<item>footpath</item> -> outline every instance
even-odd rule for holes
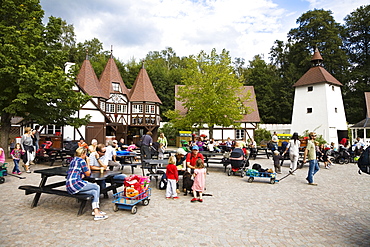
[[[20,179],[9,176],[5,176],[5,183],[0,184],[1,191],[0,196],[1,205],[0,230],[1,246],[115,246],[316,246],[370,246],[370,175],[357,173],[358,169],[356,164],[336,165],[329,169],[325,169],[320,165],[321,170],[315,175],[315,182],[319,186],[309,186],[305,179],[308,169],[307,164],[294,175],[274,184],[270,184],[268,179],[257,178],[251,183],[246,182],[249,177],[227,176],[221,164],[210,164],[206,193],[213,194],[204,198],[204,203],[190,203],[191,196],[180,195],[180,200],[165,200],[165,191],[157,189],[152,181],[152,196],[148,206],[139,205],[137,214],[132,214],[128,211],[120,210],[114,213],[111,192],[108,199],[101,198],[101,207],[108,215],[110,219],[94,222],[91,213],[91,203],[87,205],[85,213],[81,217],[76,216],[79,205],[77,201],[73,198],[42,194],[37,208],[30,209],[33,195],[27,195],[17,188],[21,185],[39,185],[40,175],[36,173],[22,174],[26,179]],[[273,168],[272,160],[259,156],[256,160],[251,160],[251,164],[258,163],[264,168]],[[289,173],[289,161],[285,161],[280,178]],[[32,170],[46,168],[47,165],[38,164]],[[125,167],[123,173],[131,174],[130,167]],[[135,174],[141,174],[141,169],[135,168]],[[13,165],[10,159],[9,172]],[[61,177],[49,179],[59,181]]]

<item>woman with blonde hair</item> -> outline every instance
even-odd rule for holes
[[[100,211],[99,206],[100,187],[96,184],[88,182],[82,179],[86,176],[91,176],[91,171],[89,167],[85,161],[87,153],[87,149],[80,147],[76,150],[74,158],[70,164],[69,169],[67,175],[66,186],[68,193],[73,194],[82,194],[89,195],[93,196],[92,203],[92,208],[93,210],[92,215],[94,216],[94,220],[103,220],[108,218],[105,212]]]
[[[29,173],[31,172],[29,168],[30,162],[33,161],[34,157],[34,153],[33,138],[32,132],[30,127],[26,127],[24,131],[24,135],[22,135],[21,140],[21,146],[25,153],[23,160],[24,164],[24,168],[27,173]]]

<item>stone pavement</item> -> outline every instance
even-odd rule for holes
[[[101,199],[101,208],[110,215],[108,220],[95,222],[91,216],[90,203],[82,216],[76,217],[79,205],[75,199],[43,194],[36,209],[29,208],[34,195],[26,195],[17,187],[24,184],[37,185],[40,181],[40,175],[34,173],[21,175],[28,177],[22,180],[9,176],[5,177],[5,183],[1,185],[0,246],[174,246],[370,246],[370,176],[366,174],[359,175],[355,164],[336,165],[329,170],[321,169],[314,178],[318,186],[308,186],[305,180],[308,168],[306,164],[297,174],[272,185],[267,178],[256,178],[253,183],[247,183],[247,177],[233,176],[228,177],[223,171],[222,165],[211,164],[207,178],[207,193],[214,195],[205,197],[203,203],[190,203],[191,197],[181,195],[179,200],[165,200],[165,191],[158,190],[152,181],[152,197],[148,206],[138,206],[138,211],[135,215],[123,210],[114,213],[111,199]],[[250,163],[260,163],[264,168],[272,166],[272,160],[260,157]],[[288,161],[285,161],[282,176],[288,173]],[[46,168],[46,165],[38,165],[32,169]],[[130,167],[124,167],[124,173],[130,173]],[[141,170],[136,167],[136,173],[140,174]]]

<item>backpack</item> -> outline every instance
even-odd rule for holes
[[[359,169],[359,173],[360,175],[362,171],[363,172],[369,174],[370,174],[370,146],[363,151],[363,152],[357,162]]]
[[[167,186],[167,179],[166,174],[163,174],[159,183],[159,189],[161,190],[165,190]]]

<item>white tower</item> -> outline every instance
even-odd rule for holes
[[[294,104],[293,108],[291,132],[298,132],[301,136],[306,129],[310,132],[315,131],[318,135],[322,135],[325,140],[329,143],[333,142],[337,145],[340,139],[348,136],[348,133],[346,120],[341,91],[342,84],[321,66],[323,60],[317,48],[311,60],[313,66],[293,85],[295,88]]]

